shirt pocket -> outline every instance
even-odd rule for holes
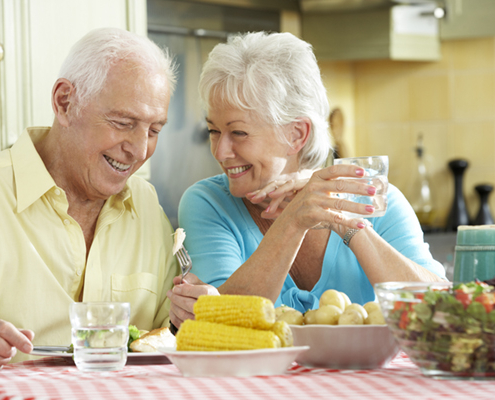
[[[152,330],[154,318],[158,306],[157,303],[158,296],[157,292],[158,288],[158,280],[156,275],[145,272],[128,275],[112,274],[112,289],[111,291],[112,301],[121,302],[129,302],[131,305],[131,314],[130,323],[137,326],[140,330]]]

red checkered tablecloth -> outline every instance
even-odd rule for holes
[[[7,365],[0,372],[0,400],[55,399],[202,399],[206,400],[283,399],[365,399],[369,400],[400,399],[462,399],[473,398],[477,400],[488,399],[492,400],[495,395],[495,381],[440,380],[424,377],[402,352],[386,368],[371,370],[335,370],[306,368],[295,364],[283,375],[240,378],[235,377],[213,378],[185,378],[173,364],[128,365],[121,371],[98,373],[83,373],[77,370],[71,359],[53,357]]]

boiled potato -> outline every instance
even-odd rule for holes
[[[351,304],[345,308],[345,311],[353,309],[357,311],[362,315],[364,321],[368,317],[368,313],[364,307],[359,304],[355,303],[353,303]]]
[[[380,309],[372,311],[371,311],[365,321],[365,324],[372,325],[383,325],[387,324],[382,313]]]
[[[316,324],[316,315],[317,309],[313,309],[315,310],[308,310],[304,315],[304,325],[309,325]]]
[[[303,323],[304,318],[302,313],[296,310],[289,307],[285,307],[288,309],[280,313],[278,317],[275,319],[278,321],[285,321],[287,324],[292,325],[302,325]]]
[[[338,321],[338,325],[363,325],[364,321],[364,319],[361,313],[357,310],[356,309],[348,308],[340,315]]]
[[[320,298],[319,304],[320,308],[325,305],[333,305],[339,308],[343,311],[344,311],[345,307],[345,300],[341,292],[338,291],[333,289],[329,289],[324,292]]]
[[[315,316],[316,320],[316,324],[335,325],[338,323],[339,317],[342,313],[342,309],[337,306],[330,304],[320,306],[316,311]]]
[[[352,305],[352,303],[349,297],[344,292],[340,292],[344,299],[345,305],[345,307],[349,306],[351,303]]]
[[[286,305],[281,305],[280,307],[276,307],[275,310],[275,316],[277,320],[278,318],[281,314],[290,310],[294,310],[295,309]]]
[[[363,306],[365,310],[366,310],[368,314],[372,312],[373,311],[377,310],[381,311],[379,304],[380,303],[374,302],[376,301],[372,301],[367,303]]]

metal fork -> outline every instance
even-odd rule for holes
[[[192,267],[192,262],[190,257],[187,251],[184,246],[181,246],[177,252],[176,255],[180,265],[182,273],[181,279],[181,283],[186,275],[188,274]]]

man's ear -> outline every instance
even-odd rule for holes
[[[290,133],[288,137],[290,142],[290,148],[288,151],[288,155],[293,155],[298,153],[304,146],[307,142],[309,138],[311,131],[311,120],[306,117],[301,117],[291,124],[291,128]]]
[[[73,107],[74,91],[75,89],[71,82],[64,78],[59,78],[55,83],[52,92],[52,106],[55,116],[60,124],[66,128],[69,124],[69,120],[68,116],[69,110]]]

